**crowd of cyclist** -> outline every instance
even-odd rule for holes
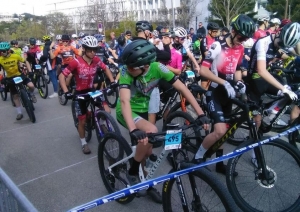
[[[236,93],[242,94],[247,93],[250,100],[259,103],[262,95],[268,91],[280,95],[286,94],[293,100],[297,100],[297,96],[288,85],[281,85],[267,70],[268,66],[275,60],[290,57],[284,52],[289,51],[300,55],[300,25],[285,19],[281,21],[276,18],[269,20],[268,16],[258,17],[258,28],[255,32],[256,25],[252,19],[245,15],[239,15],[232,20],[230,30],[225,27],[221,29],[217,23],[207,23],[207,34],[199,29],[195,35],[193,28],[188,31],[182,27],[177,27],[171,30],[160,26],[154,30],[151,24],[147,21],[137,21],[136,26],[136,34],[134,38],[129,30],[117,38],[111,33],[111,45],[106,44],[105,36],[100,34],[90,35],[83,33],[70,35],[56,35],[54,42],[48,35],[43,37],[44,47],[40,48],[40,42],[34,38],[29,38],[29,44],[20,51],[17,41],[5,42],[0,43],[0,63],[8,79],[19,75],[30,89],[35,103],[36,101],[33,92],[34,88],[30,78],[34,65],[44,63],[47,68],[54,92],[49,98],[54,98],[58,96],[58,79],[66,98],[74,97],[68,87],[73,76],[76,82],[76,95],[93,91],[103,79],[99,79],[98,73],[104,71],[111,84],[111,88],[115,89],[119,86],[120,97],[116,107],[116,118],[121,125],[128,129],[131,138],[138,140],[137,151],[127,175],[128,181],[132,185],[140,181],[138,174],[140,165],[146,158],[152,154],[152,147],[148,142],[147,133],[154,133],[158,131],[155,125],[156,119],[156,114],[159,110],[160,93],[169,90],[172,86],[182,94],[193,107],[198,115],[197,122],[207,129],[212,118],[214,125],[214,131],[207,135],[196,154],[194,159],[194,163],[201,163],[206,150],[216,141],[225,134],[227,129],[223,115],[230,113],[232,106],[230,99],[236,97]],[[208,90],[206,97],[210,117],[208,118],[191,93],[177,77],[183,71],[182,61],[190,60],[194,71],[201,76],[201,86]],[[79,121],[78,130],[83,154],[90,154],[91,152],[85,139],[85,125],[87,109],[86,103],[78,100],[76,107]],[[117,64],[121,74],[114,80],[107,63]],[[161,202],[160,194],[152,187],[146,191],[156,202]],[[17,112],[17,121],[23,118],[22,112],[18,96],[14,95]],[[19,63],[25,63],[29,73],[28,77],[19,71]],[[216,171],[225,174],[226,168],[222,161],[216,164]],[[291,122],[299,115],[299,108],[295,106],[292,113]],[[257,114],[254,119],[259,127],[261,120],[261,115]],[[217,153],[218,157],[224,153],[221,149]],[[10,86],[10,91],[15,94],[14,87]],[[106,111],[111,112],[107,106]]]

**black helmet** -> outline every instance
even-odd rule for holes
[[[207,28],[207,30],[219,30],[220,28],[218,24],[213,22],[209,22],[211,23],[208,23]]]
[[[224,32],[229,33],[229,29],[227,27],[223,27],[221,31]]]
[[[70,41],[71,40],[69,35],[65,34],[63,34],[62,37],[62,41]]]
[[[18,45],[18,41],[14,40],[13,40],[9,43],[12,45]]]
[[[103,40],[103,35],[99,34],[94,34],[94,36],[97,40],[99,42]]]
[[[246,15],[241,14],[241,15],[236,16],[232,21],[231,24],[232,28],[239,34],[241,35],[249,38],[252,37],[255,31],[255,24],[253,20],[249,17]]]
[[[117,41],[120,46],[124,46],[126,42],[126,39],[124,35],[122,35],[118,37]]]
[[[126,46],[122,54],[121,59],[124,64],[131,67],[139,67],[144,65],[148,65],[156,60],[156,49],[154,45],[150,42],[146,40],[142,39],[138,39],[133,41]]]
[[[145,31],[146,30],[153,31],[153,26],[147,21],[138,21],[136,24],[136,31],[141,30]]]
[[[197,39],[206,37],[206,35],[202,33],[197,33],[196,38],[197,36]]]
[[[32,45],[36,45],[36,39],[34,38],[30,38],[29,40],[29,44]]]

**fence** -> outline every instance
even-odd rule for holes
[[[25,196],[4,171],[0,168],[0,212],[38,212],[37,210],[32,204]]]

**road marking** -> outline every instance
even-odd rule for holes
[[[27,184],[37,180],[48,176],[64,170],[72,167],[83,163],[87,161],[91,160],[98,157],[96,156],[98,155],[94,156],[85,160],[70,165],[54,171],[47,174],[45,174],[36,178],[30,180],[25,182],[18,185],[17,186],[19,187]]]
[[[53,121],[59,119],[69,116],[71,115],[69,114],[67,115],[61,116],[53,119],[49,119],[44,121],[33,123],[35,124],[31,123],[25,126],[12,129],[3,131],[1,132],[0,133],[1,134],[8,132],[14,131],[15,130],[19,130],[25,128],[37,126],[40,126],[38,125],[33,125],[36,124],[40,124]]]

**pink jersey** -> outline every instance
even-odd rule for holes
[[[174,48],[172,48],[171,51],[171,59],[169,63],[167,64],[173,68],[181,70],[182,68],[182,54]]]
[[[267,34],[265,30],[259,29],[254,33],[253,38],[253,39],[258,40],[259,38],[267,36]]]

